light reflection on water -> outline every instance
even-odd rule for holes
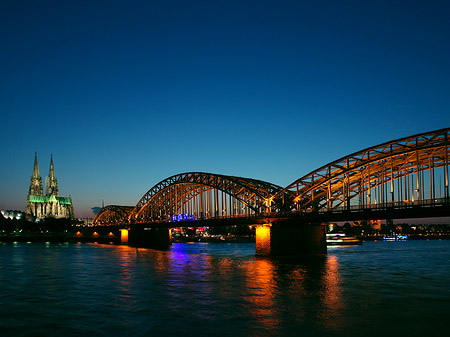
[[[412,242],[397,243],[369,242],[361,246],[331,248],[327,256],[303,258],[254,258],[254,244],[173,244],[170,250],[165,252],[121,246],[86,244],[0,244],[0,330],[2,336],[78,336],[85,334],[92,336],[208,335],[217,336],[290,336],[294,335],[317,336],[372,336],[407,333],[411,336],[422,334],[430,335],[430,327],[450,328],[446,318],[450,308],[450,241]],[[388,332],[379,330],[386,325],[390,326]]]

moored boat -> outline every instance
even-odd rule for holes
[[[342,233],[331,233],[326,235],[327,245],[358,245],[362,244],[362,240],[359,239],[354,236],[347,236],[346,234]]]
[[[408,239],[408,236],[406,235],[394,235],[390,236],[385,236],[382,238],[386,241],[403,241]]]

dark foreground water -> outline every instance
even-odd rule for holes
[[[450,241],[410,241],[406,242],[366,242],[363,246],[330,248],[327,256],[307,259],[259,259],[254,257],[254,244],[174,244],[169,252],[164,252],[120,246],[89,244],[0,244],[0,336],[296,336],[450,336]]]

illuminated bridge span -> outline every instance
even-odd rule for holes
[[[156,185],[144,195],[130,214],[130,220],[134,222],[165,221],[177,221],[179,216],[188,218],[201,219],[214,217],[258,214],[267,210],[267,201],[276,193],[282,190],[282,187],[259,180],[230,176],[195,172],[176,175],[166,179]]]
[[[321,211],[337,209],[352,209],[377,208],[389,205],[394,206],[406,206],[412,204],[422,205],[440,202],[449,197],[449,156],[450,128],[439,130],[407,137],[377,145],[349,155],[326,165],[300,178],[272,197],[276,199],[285,194],[295,197],[289,200],[290,204],[284,206],[300,211]]]
[[[131,212],[134,208],[134,206],[109,205],[102,208],[97,214],[93,221],[94,224],[99,225],[106,225],[106,226],[110,225],[125,224],[129,223],[129,216]]]
[[[379,208],[389,206],[427,205],[442,202],[449,198],[449,160],[450,128],[439,130],[403,138],[368,148],[337,160],[305,175],[283,189],[277,185],[254,179],[197,172],[179,174],[168,178],[155,185],[140,199],[136,206],[106,206],[95,216],[94,223],[98,225],[179,221],[226,217],[255,216],[284,211],[306,212]]]
[[[98,213],[94,220],[94,224],[102,225],[134,223],[167,222],[241,216],[252,216],[268,212],[270,208],[269,201],[272,196],[281,191],[282,187],[263,181],[246,178],[197,172],[192,172],[172,176],[162,181],[150,189],[140,200],[135,207],[125,206],[106,206]]]
[[[184,173],[172,176],[155,185],[140,199],[136,206],[108,206],[103,208],[94,219],[94,225],[110,225],[131,226],[143,224],[153,227],[175,227],[174,222],[199,221],[228,218],[233,218],[236,224],[245,223],[245,219],[261,219],[267,223],[275,223],[282,218],[299,219],[298,224],[325,221],[362,220],[370,217],[401,218],[425,216],[449,216],[449,161],[450,127],[430,132],[415,135],[391,141],[359,151],[332,162],[305,175],[284,188],[261,180],[199,172]]]

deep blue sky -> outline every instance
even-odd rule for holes
[[[450,126],[450,1],[234,1],[230,0],[180,1],[38,1],[2,0],[0,4],[0,106],[2,126],[0,134],[0,209],[24,209],[36,150],[43,180],[47,176],[52,152],[61,196],[72,195],[76,216],[92,216],[91,207],[100,206],[103,198],[106,204],[134,205],[153,185],[174,174],[190,171],[201,171],[256,178],[285,186],[316,168],[350,153],[392,139]]]

